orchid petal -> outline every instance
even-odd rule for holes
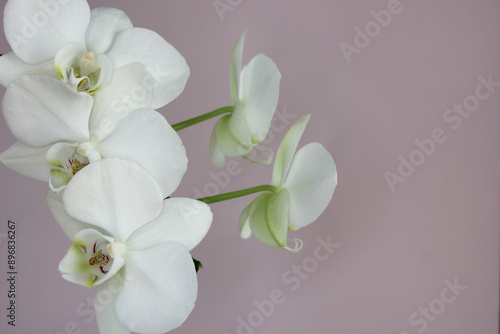
[[[264,243],[273,247],[282,247],[286,246],[286,235],[287,235],[289,196],[287,190],[281,190],[278,194],[268,193],[264,193],[258,196],[254,201],[250,209],[249,218],[250,229],[255,236]]]
[[[126,281],[124,281],[124,270],[123,269],[105,282],[97,286],[95,294],[94,303],[95,312],[97,325],[100,333],[113,334],[130,334],[131,331],[121,325],[116,317],[115,308],[116,299]],[[109,295],[112,299],[107,299]]]
[[[107,231],[119,240],[125,241],[133,231],[157,217],[162,208],[162,193],[157,183],[151,174],[138,165],[130,161],[122,159],[103,159],[84,168],[76,174],[66,188],[63,197],[63,201],[68,213],[76,219],[99,227]]]
[[[217,131],[217,143],[222,153],[227,156],[234,157],[242,156],[249,152],[252,148],[252,144],[250,136],[243,117],[240,104],[238,104],[231,115],[226,115],[220,118],[218,122],[220,122]]]
[[[281,187],[287,173],[299,142],[301,137],[310,118],[310,115],[306,115],[298,120],[288,131],[278,149],[275,160],[274,169],[273,167],[272,185],[279,187]]]
[[[253,147],[249,131],[242,108],[242,104],[238,103],[235,107],[229,119],[228,123],[228,127],[231,134],[234,139],[237,143],[245,148],[245,154]],[[238,156],[244,155],[240,152]]]
[[[117,125],[128,115],[132,112],[138,109],[145,108],[150,105],[151,97],[151,91],[144,86],[144,81],[149,76],[144,65],[138,63],[134,63],[114,70],[110,79],[95,95],[95,100],[90,119],[90,129],[92,137],[97,141],[101,141],[108,137],[114,130]]]
[[[231,61],[230,78],[230,82],[231,94],[234,105],[239,101],[239,91],[240,79],[242,63],[242,55],[246,33],[246,29],[239,38],[233,49]]]
[[[247,126],[252,138],[253,144],[258,143],[265,139],[278,103],[279,93],[279,87],[281,75],[275,63],[268,57],[260,53],[252,59],[243,69],[241,73],[240,96],[243,106],[243,112]]]
[[[59,77],[54,66],[54,62],[51,60],[41,63],[32,65],[24,62],[20,59],[12,52],[9,53],[5,54],[0,57],[0,84],[6,87],[8,84],[24,75],[33,75],[37,74],[44,75],[55,78]]]
[[[58,268],[61,274],[64,279],[73,283],[81,285],[88,287],[92,287],[94,276],[89,269],[90,266],[87,259],[85,255],[80,248],[74,243],[69,249],[65,257],[61,261]]]
[[[131,63],[138,62],[144,64],[152,78],[148,85],[152,90],[153,96],[151,104],[148,108],[155,109],[160,108],[172,101],[183,91],[190,73],[189,68],[183,56],[172,46],[156,33],[150,30],[139,28],[133,28],[124,31],[117,35],[113,46],[107,54],[112,61],[116,69]]]
[[[92,249],[98,240],[107,243],[115,242],[115,238],[106,235],[92,228],[90,229],[86,229],[78,231],[73,237],[74,243],[79,246],[87,252],[92,253]]]
[[[25,76],[9,84],[5,94],[2,105],[6,122],[13,134],[20,142],[33,147],[40,147],[66,140],[81,141],[89,137],[88,122],[93,102],[92,97],[84,93],[75,93],[68,86],[61,82],[45,76]]]
[[[50,191],[47,191],[46,196],[48,207],[54,219],[59,225],[71,241],[74,237],[79,231],[86,229],[96,229],[96,227],[92,225],[80,222],[69,215],[64,207],[61,196],[58,195]],[[103,229],[98,232],[104,233]]]
[[[290,203],[289,224],[295,228],[301,228],[311,223],[317,219],[326,208],[331,200],[334,190],[337,184],[337,174],[335,164],[330,154],[321,144],[315,143],[311,143],[301,148],[296,154],[291,166],[287,177],[283,185],[290,192]]]
[[[106,53],[111,47],[117,35],[122,31],[133,28],[133,25],[128,16],[121,10],[113,8],[100,7],[92,9],[90,21],[86,33],[86,44],[88,50],[98,53]]]
[[[290,203],[290,197],[288,191],[285,189],[281,189],[280,191],[271,198],[270,198],[267,209],[266,216],[269,229],[278,244],[282,247],[286,246],[286,242],[288,222],[288,215]]]
[[[163,210],[157,218],[139,229],[132,234],[127,242],[128,248],[132,250],[139,250],[154,246],[165,241],[174,241],[182,244],[189,250],[193,249],[205,236],[209,229],[212,221],[213,216],[209,206],[202,202],[187,198],[170,198],[163,201]]]
[[[100,66],[100,70],[98,78],[91,88],[92,88],[92,92],[98,91],[103,85],[107,85],[108,81],[111,79],[113,72],[113,66],[109,58],[104,54],[99,54],[98,53],[97,58],[99,60]]]
[[[58,194],[65,189],[67,185],[71,179],[70,175],[66,172],[62,170],[56,169],[51,169],[50,171],[49,182],[49,189],[53,192]]]
[[[116,315],[120,323],[125,327],[134,332],[156,334],[164,333],[180,326],[185,320],[192,310],[197,296],[197,279],[194,265],[190,254],[183,245],[173,242],[166,242],[150,248],[138,251],[129,250],[127,254],[125,272],[125,279],[128,283],[122,288],[116,300]]]
[[[98,286],[113,277],[120,269],[124,267],[125,263],[125,259],[121,256],[119,255],[115,255],[113,259],[113,262],[110,269],[109,270],[103,277],[98,280],[94,282],[93,286]]]
[[[213,130],[210,138],[209,147],[210,157],[212,162],[216,167],[221,168],[225,166],[225,160],[226,162],[225,156],[219,147],[218,141],[217,138],[217,133],[222,130],[220,130],[220,128],[224,123],[225,125],[225,121],[220,121],[220,118],[216,123]]]
[[[46,157],[46,161],[51,165],[55,167],[62,167],[69,166],[70,162],[68,161],[70,157],[74,154],[78,147],[78,143],[73,143],[59,142],[61,143],[56,143],[50,147],[50,148],[47,152]]]
[[[27,176],[42,181],[48,181],[49,177],[49,171],[51,167],[47,162],[45,157],[49,146],[35,148],[25,145],[20,142],[16,142],[5,151],[0,154],[0,161],[8,168],[22,175]]]
[[[68,43],[74,43],[85,44],[85,34],[90,18],[90,9],[86,0],[76,0],[61,2],[48,2],[36,0],[9,0],[6,5],[4,13],[4,29],[8,42],[18,57],[24,61],[31,64],[44,62],[54,57],[58,50]]]
[[[187,158],[185,149],[179,136],[175,130],[170,126],[162,115],[153,110],[145,109],[141,109],[132,113],[120,123],[112,134],[100,144],[100,153],[107,158],[119,157],[133,161],[140,165],[152,174],[160,185],[164,197],[170,195],[178,186],[183,176],[187,169]]]
[[[238,225],[241,238],[246,239],[250,238],[252,233],[250,226],[250,221],[249,216],[251,207],[253,203],[253,201],[251,204],[246,207],[245,208],[241,214],[239,218],[239,222]]]

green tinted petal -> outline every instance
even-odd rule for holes
[[[278,149],[275,160],[275,164],[273,170],[272,185],[279,187],[281,187],[291,163],[301,137],[310,118],[310,115],[306,115],[298,120],[288,131]]]
[[[250,209],[253,203],[253,202],[250,204],[244,209],[239,218],[239,224],[238,222],[240,235],[243,239],[247,239],[251,236],[252,232],[250,227],[249,220]]]
[[[259,143],[265,139],[278,103],[279,93],[279,87],[281,75],[275,63],[268,57],[262,54],[258,54],[242,69],[241,76],[240,95],[242,103],[244,117],[252,139],[253,143]]]
[[[90,270],[90,266],[87,260],[85,255],[82,251],[77,245],[73,244],[68,251],[66,255],[61,261],[58,268],[63,278],[71,282],[89,287],[92,287],[94,276]]]
[[[220,130],[219,129],[221,125],[224,121],[220,121],[222,120],[220,118],[215,125],[210,138],[209,147],[210,154],[211,160],[214,165],[219,168],[221,168],[225,166],[225,156],[220,149],[219,144],[217,140],[217,134]]]
[[[234,47],[231,61],[230,78],[231,94],[234,105],[238,103],[239,97],[239,87],[242,62],[242,55],[245,38],[246,34],[246,29],[238,40]]]
[[[232,115],[225,115],[219,120],[217,129],[216,138],[218,146],[223,154],[227,156],[234,157],[243,156],[251,150],[252,146],[251,140],[244,120],[241,114],[241,108],[236,108]]]
[[[277,194],[267,193],[263,193],[256,198],[252,204],[250,211],[250,227],[255,236],[264,243],[273,247],[282,247],[286,246],[288,210],[288,194],[286,190],[285,191],[281,191]]]
[[[337,184],[337,173],[335,164],[333,159],[329,152],[319,143],[311,143],[298,150],[291,165],[286,179],[283,185],[290,193],[290,214],[289,221],[290,225],[296,229],[303,227],[315,221],[323,212],[331,201],[334,190]]]
[[[290,203],[289,194],[286,189],[282,189],[276,194],[270,198],[267,209],[268,226],[271,232],[274,237],[282,247],[286,246],[286,242],[288,223],[288,215]]]
[[[89,50],[98,53],[105,53],[111,48],[116,37],[122,31],[133,28],[133,24],[125,13],[119,9],[104,7],[92,8],[90,22],[86,31],[86,45]]]
[[[49,188],[54,192],[58,193],[62,190],[64,189],[71,179],[71,177],[65,171],[57,169],[51,169],[50,172],[49,184]]]

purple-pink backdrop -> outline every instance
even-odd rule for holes
[[[237,227],[238,215],[253,197],[213,205],[214,223],[208,235],[192,253],[205,264],[199,275],[199,293],[196,307],[184,325],[173,333],[249,334],[272,333],[411,334],[415,333],[498,334],[499,211],[500,85],[500,2],[494,0],[476,1],[458,0],[438,1],[384,0],[354,1],[220,0],[216,1],[90,0],[91,8],[103,5],[123,9],[137,26],[155,30],[179,50],[192,70],[184,93],[161,111],[171,124],[229,104],[229,64],[231,49],[241,33],[248,28],[243,63],[260,52],[272,57],[282,73],[278,118],[265,146],[276,149],[289,126],[302,115],[313,114],[300,146],[317,140],[332,153],[338,169],[339,183],[330,205],[316,223],[293,234],[304,241],[304,249],[296,254],[266,246],[254,239],[240,240]],[[0,165],[0,333],[83,334],[97,333],[87,302],[93,291],[62,280],[56,268],[70,244],[51,217],[44,200],[47,185],[21,176]],[[208,143],[214,120],[179,132],[188,152],[189,168],[175,196],[193,197],[235,190],[271,181],[271,166],[254,165],[236,158],[238,174],[227,179],[209,162]],[[17,222],[16,327],[8,326],[7,219]],[[0,123],[1,151],[7,148],[15,141],[2,119]],[[11,51],[2,33],[0,40],[0,53]],[[214,4],[226,9],[217,13]]]

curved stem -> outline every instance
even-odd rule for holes
[[[253,194],[258,192],[269,191],[276,193],[280,190],[276,187],[271,185],[263,185],[241,190],[221,194],[207,197],[198,199],[200,201],[209,204],[227,200]]]
[[[192,118],[176,124],[172,125],[172,128],[176,131],[178,131],[190,126],[220,115],[225,113],[229,113],[233,112],[234,108],[234,106],[225,106],[227,107],[222,107],[215,110],[199,116]]]

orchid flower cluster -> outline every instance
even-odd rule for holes
[[[308,144],[297,151],[298,143],[311,116],[304,116],[288,131],[276,153],[271,184],[198,199],[172,197],[187,169],[186,151],[177,132],[184,128],[221,115],[213,130],[208,147],[213,165],[225,167],[226,157],[244,157],[251,163],[272,163],[272,155],[265,161],[252,160],[248,153],[265,139],[278,103],[281,75],[275,63],[261,53],[242,68],[242,56],[245,32],[237,42],[232,53],[230,72],[230,90],[233,104],[171,126],[157,110],[181,94],[191,73],[183,56],[157,33],[147,29],[134,27],[125,12],[112,8],[90,8],[86,0],[41,2],[37,0],[8,0],[4,14],[4,30],[12,52],[0,56],[0,83],[6,87],[2,108],[6,123],[17,141],[0,155],[0,161],[15,172],[48,183],[47,204],[54,218],[71,241],[67,254],[62,259],[58,268],[65,281],[112,292],[114,300],[95,314],[100,333],[165,333],[181,325],[193,309],[197,295],[197,274],[199,262],[191,257],[190,251],[199,244],[209,230],[213,217],[209,204],[251,194],[260,193],[243,211],[239,219],[240,236],[244,238],[254,235],[266,245],[297,251],[299,247],[289,245],[288,230],[297,230],[315,221],[328,206],[337,183],[336,167],[329,152],[319,143]],[[50,21],[43,25],[32,20],[39,11],[50,11]]]

